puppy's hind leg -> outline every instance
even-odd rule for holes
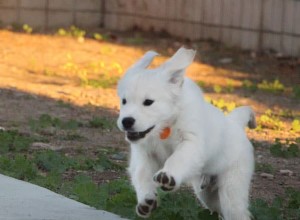
[[[212,212],[216,212],[220,213],[221,212],[220,205],[217,183],[217,177],[215,176],[211,176],[203,175],[200,177],[196,178],[192,181],[192,185],[195,193],[197,197],[201,203],[203,207],[208,209]]]
[[[221,213],[224,219],[225,220],[251,220],[251,215],[248,209],[248,205],[249,187],[251,179],[251,172],[246,172],[236,167],[224,173],[219,176],[219,197],[220,203]]]

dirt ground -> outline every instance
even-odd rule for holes
[[[66,120],[75,119],[85,123],[95,116],[108,118],[115,122],[119,106],[115,85],[105,88],[82,85],[82,80],[86,78],[88,73],[80,70],[87,70],[90,78],[96,78],[105,69],[106,73],[118,77],[146,51],[150,49],[156,50],[163,55],[155,60],[154,66],[162,62],[183,44],[190,46],[198,50],[196,60],[188,70],[188,76],[202,83],[207,97],[214,99],[223,99],[227,102],[233,101],[239,105],[251,105],[259,118],[267,109],[271,109],[275,114],[279,116],[284,125],[282,130],[267,129],[247,131],[249,138],[255,141],[256,145],[255,152],[257,163],[268,163],[275,169],[271,179],[262,177],[259,170],[254,176],[251,197],[256,198],[264,198],[270,201],[277,195],[284,195],[285,188],[290,187],[300,189],[300,158],[285,159],[272,156],[269,151],[269,147],[277,138],[294,140],[300,137],[300,133],[290,131],[292,119],[300,117],[300,100],[292,97],[291,88],[296,85],[300,86],[300,59],[283,59],[271,51],[267,51],[263,54],[229,48],[212,42],[189,42],[155,36],[148,38],[144,36],[138,36],[142,41],[129,34],[110,34],[110,41],[99,41],[91,39],[85,39],[83,43],[74,38],[40,34],[27,34],[0,30],[0,126],[6,129],[17,129],[26,133],[33,133],[28,124],[29,119],[37,119],[41,114],[46,114]],[[55,148],[69,149],[70,153],[79,148],[90,154],[100,148],[113,148],[121,152],[127,152],[128,148],[123,136],[116,127],[109,130],[99,130],[83,127],[78,130],[85,140],[68,140],[58,139],[56,135],[51,136],[49,144]],[[279,79],[287,88],[283,94],[270,93],[263,91],[250,92],[244,89],[242,85],[245,79],[258,83],[265,79],[270,80]],[[223,92],[217,93],[214,88],[217,85],[225,88],[230,87],[231,92]],[[293,175],[284,175],[279,172],[283,169],[291,170]],[[117,178],[117,174],[111,174],[100,178]],[[280,112],[289,112],[292,116],[280,116]]]

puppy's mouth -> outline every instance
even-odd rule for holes
[[[153,126],[151,127],[146,130],[141,132],[136,132],[128,131],[127,130],[126,135],[129,141],[136,141],[145,137],[155,126]]]

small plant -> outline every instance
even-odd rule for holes
[[[255,167],[255,171],[257,172],[261,172],[273,174],[274,173],[274,169],[271,164],[265,163],[256,163]]]
[[[278,79],[277,79],[272,82],[268,82],[267,80],[263,80],[262,82],[257,85],[258,89],[262,89],[261,90],[270,92],[275,93],[280,93],[284,91],[285,87]]]
[[[298,119],[294,119],[292,123],[292,131],[296,132],[300,132],[300,121]]]
[[[144,44],[145,41],[143,37],[139,36],[135,36],[135,37],[128,38],[126,39],[126,43],[136,45],[140,45]]]
[[[94,207],[99,207],[99,199],[100,199],[102,195],[100,195],[98,187],[92,180],[89,176],[81,175],[75,177],[75,182],[72,190],[73,198],[77,198],[79,201]]]
[[[258,89],[257,88],[256,84],[249,80],[244,80],[242,84],[242,86],[243,88],[252,92],[254,92]]]
[[[108,36],[104,34],[96,33],[94,33],[93,36],[95,40],[102,41],[108,40]]]
[[[267,128],[275,130],[282,130],[284,128],[284,124],[283,123],[272,111],[273,110],[268,109],[264,114],[259,117],[258,122],[258,130],[263,128]]]
[[[214,92],[217,93],[221,93],[222,91],[222,87],[219,85],[214,85],[213,88]]]
[[[224,87],[225,91],[225,92],[229,93],[233,93],[234,91],[234,82],[231,80],[227,80],[226,85],[225,89]]]
[[[109,119],[104,117],[93,117],[89,122],[89,127],[94,128],[99,128],[103,129],[110,130],[114,127],[114,122],[111,122],[113,121]]]
[[[222,99],[215,100],[209,99],[208,100],[209,102],[220,109],[226,113],[230,112],[231,111],[237,107],[236,103],[234,102],[226,102]]]
[[[19,134],[17,131],[0,131],[0,153],[6,153],[10,151],[14,152],[18,152],[25,151],[28,149],[33,140],[32,138],[24,135]]]
[[[298,99],[300,99],[300,85],[295,85],[292,90],[293,90],[294,97]]]
[[[73,25],[71,26],[67,30],[63,28],[58,29],[58,30],[56,34],[59,36],[67,36],[76,38],[79,42],[84,42],[84,38],[86,34],[86,31],[83,30]]]
[[[292,188],[287,188],[285,194],[284,199],[280,197],[276,197],[271,204],[269,204],[265,201],[261,199],[257,199],[251,203],[251,205],[250,210],[254,218],[254,220],[284,220],[286,219],[295,220],[300,218],[300,211],[299,213],[300,205],[300,191]]]
[[[73,130],[77,129],[82,124],[77,121],[72,119],[71,120],[63,121],[61,119],[54,117],[51,116],[47,114],[42,114],[37,120],[33,119],[30,119],[29,123],[31,130],[38,131],[51,127],[60,129]]]
[[[270,148],[270,152],[273,156],[287,158],[298,157],[300,156],[300,152],[298,144],[287,140],[286,141],[282,143],[279,139],[276,139],[274,144],[272,144]]]
[[[41,152],[35,154],[34,159],[35,162],[38,168],[44,171],[49,172],[62,173],[71,167],[76,163],[74,160],[74,159],[66,157],[65,155],[60,154],[60,153],[49,150]]]
[[[12,157],[10,157],[4,156],[0,157],[0,167],[1,173],[12,176],[18,179],[25,180],[29,181],[33,179],[37,176],[37,170],[33,163],[26,156],[18,154]]]
[[[28,25],[29,24],[24,24],[22,27],[23,31],[28,34],[31,34],[33,32],[33,28]]]

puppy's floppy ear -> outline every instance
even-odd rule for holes
[[[167,76],[168,81],[173,84],[175,84],[182,85],[186,68],[192,63],[196,53],[196,51],[191,49],[187,49],[183,47],[181,47],[168,61],[164,63],[162,67],[163,67],[164,71]]]
[[[134,68],[144,69],[148,67],[151,63],[155,56],[160,55],[157,52],[153,51],[149,51],[145,53],[143,57],[134,64],[130,69],[136,69]]]

